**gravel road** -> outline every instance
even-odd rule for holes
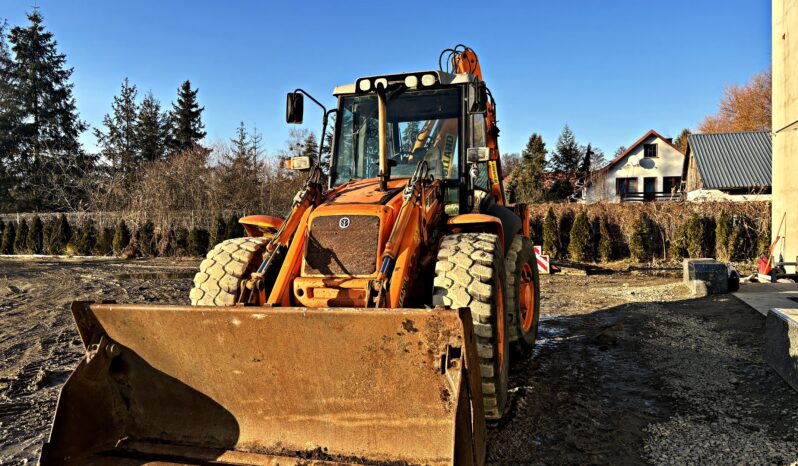
[[[692,299],[675,278],[616,275],[543,277],[543,313],[539,343],[533,354],[512,359],[510,408],[503,421],[489,428],[489,463],[501,464],[798,464],[798,396],[763,361],[764,318],[731,296]],[[0,258],[0,464],[22,464],[35,461],[46,436],[59,389],[83,351],[67,310],[73,299],[145,303],[186,303],[197,260],[57,260]]]

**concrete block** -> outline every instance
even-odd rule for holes
[[[702,258],[698,259],[685,259],[683,263],[684,275],[683,279],[688,285],[691,281],[700,280],[706,283],[707,292],[711,294],[720,294],[728,292],[728,268],[724,263],[718,262],[712,259]]]
[[[690,275],[690,264],[697,262],[704,261],[715,261],[711,258],[684,258],[683,261],[683,282],[688,285],[691,280]]]
[[[771,309],[766,318],[765,358],[768,364],[798,392],[798,309]]]

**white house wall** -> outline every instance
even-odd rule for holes
[[[663,140],[652,135],[627,154],[606,173],[603,180],[599,179],[594,182],[587,191],[587,202],[596,202],[602,200],[618,202],[621,198],[616,193],[616,178],[637,178],[638,192],[642,192],[644,188],[644,178],[651,177],[657,177],[655,191],[659,192],[663,191],[663,177],[681,177],[683,167],[684,155]],[[645,144],[657,144],[657,158],[647,158],[643,156]],[[632,160],[637,160],[636,164],[631,163]]]

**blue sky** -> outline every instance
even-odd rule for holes
[[[273,153],[283,146],[290,126],[284,122],[285,93],[300,86],[330,106],[335,104],[330,92],[335,85],[351,82],[358,76],[436,68],[439,51],[461,42],[471,46],[480,56],[485,79],[496,98],[503,153],[520,151],[532,131],[540,132],[551,148],[565,123],[570,125],[580,143],[592,142],[610,156],[618,146],[630,144],[652,127],[665,136],[676,136],[682,127],[694,127],[707,114],[715,111],[724,86],[742,82],[770,66],[770,2],[766,0],[686,1],[459,1],[283,2],[249,1],[158,1],[0,0],[0,15],[13,25],[26,24],[25,13],[37,3],[74,71],[75,94],[81,117],[94,126],[98,126],[125,76],[143,93],[151,89],[164,106],[171,102],[181,81],[189,78],[198,89],[209,141],[231,138],[240,120],[262,131],[267,151]],[[320,130],[320,116],[308,106],[304,127]],[[94,147],[94,138],[89,133],[82,137],[88,148]]]

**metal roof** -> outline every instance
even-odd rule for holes
[[[704,188],[711,189],[725,189],[767,187],[771,187],[772,144],[770,132],[737,132],[735,133],[693,134],[688,137],[688,155],[692,154],[697,165]]]

